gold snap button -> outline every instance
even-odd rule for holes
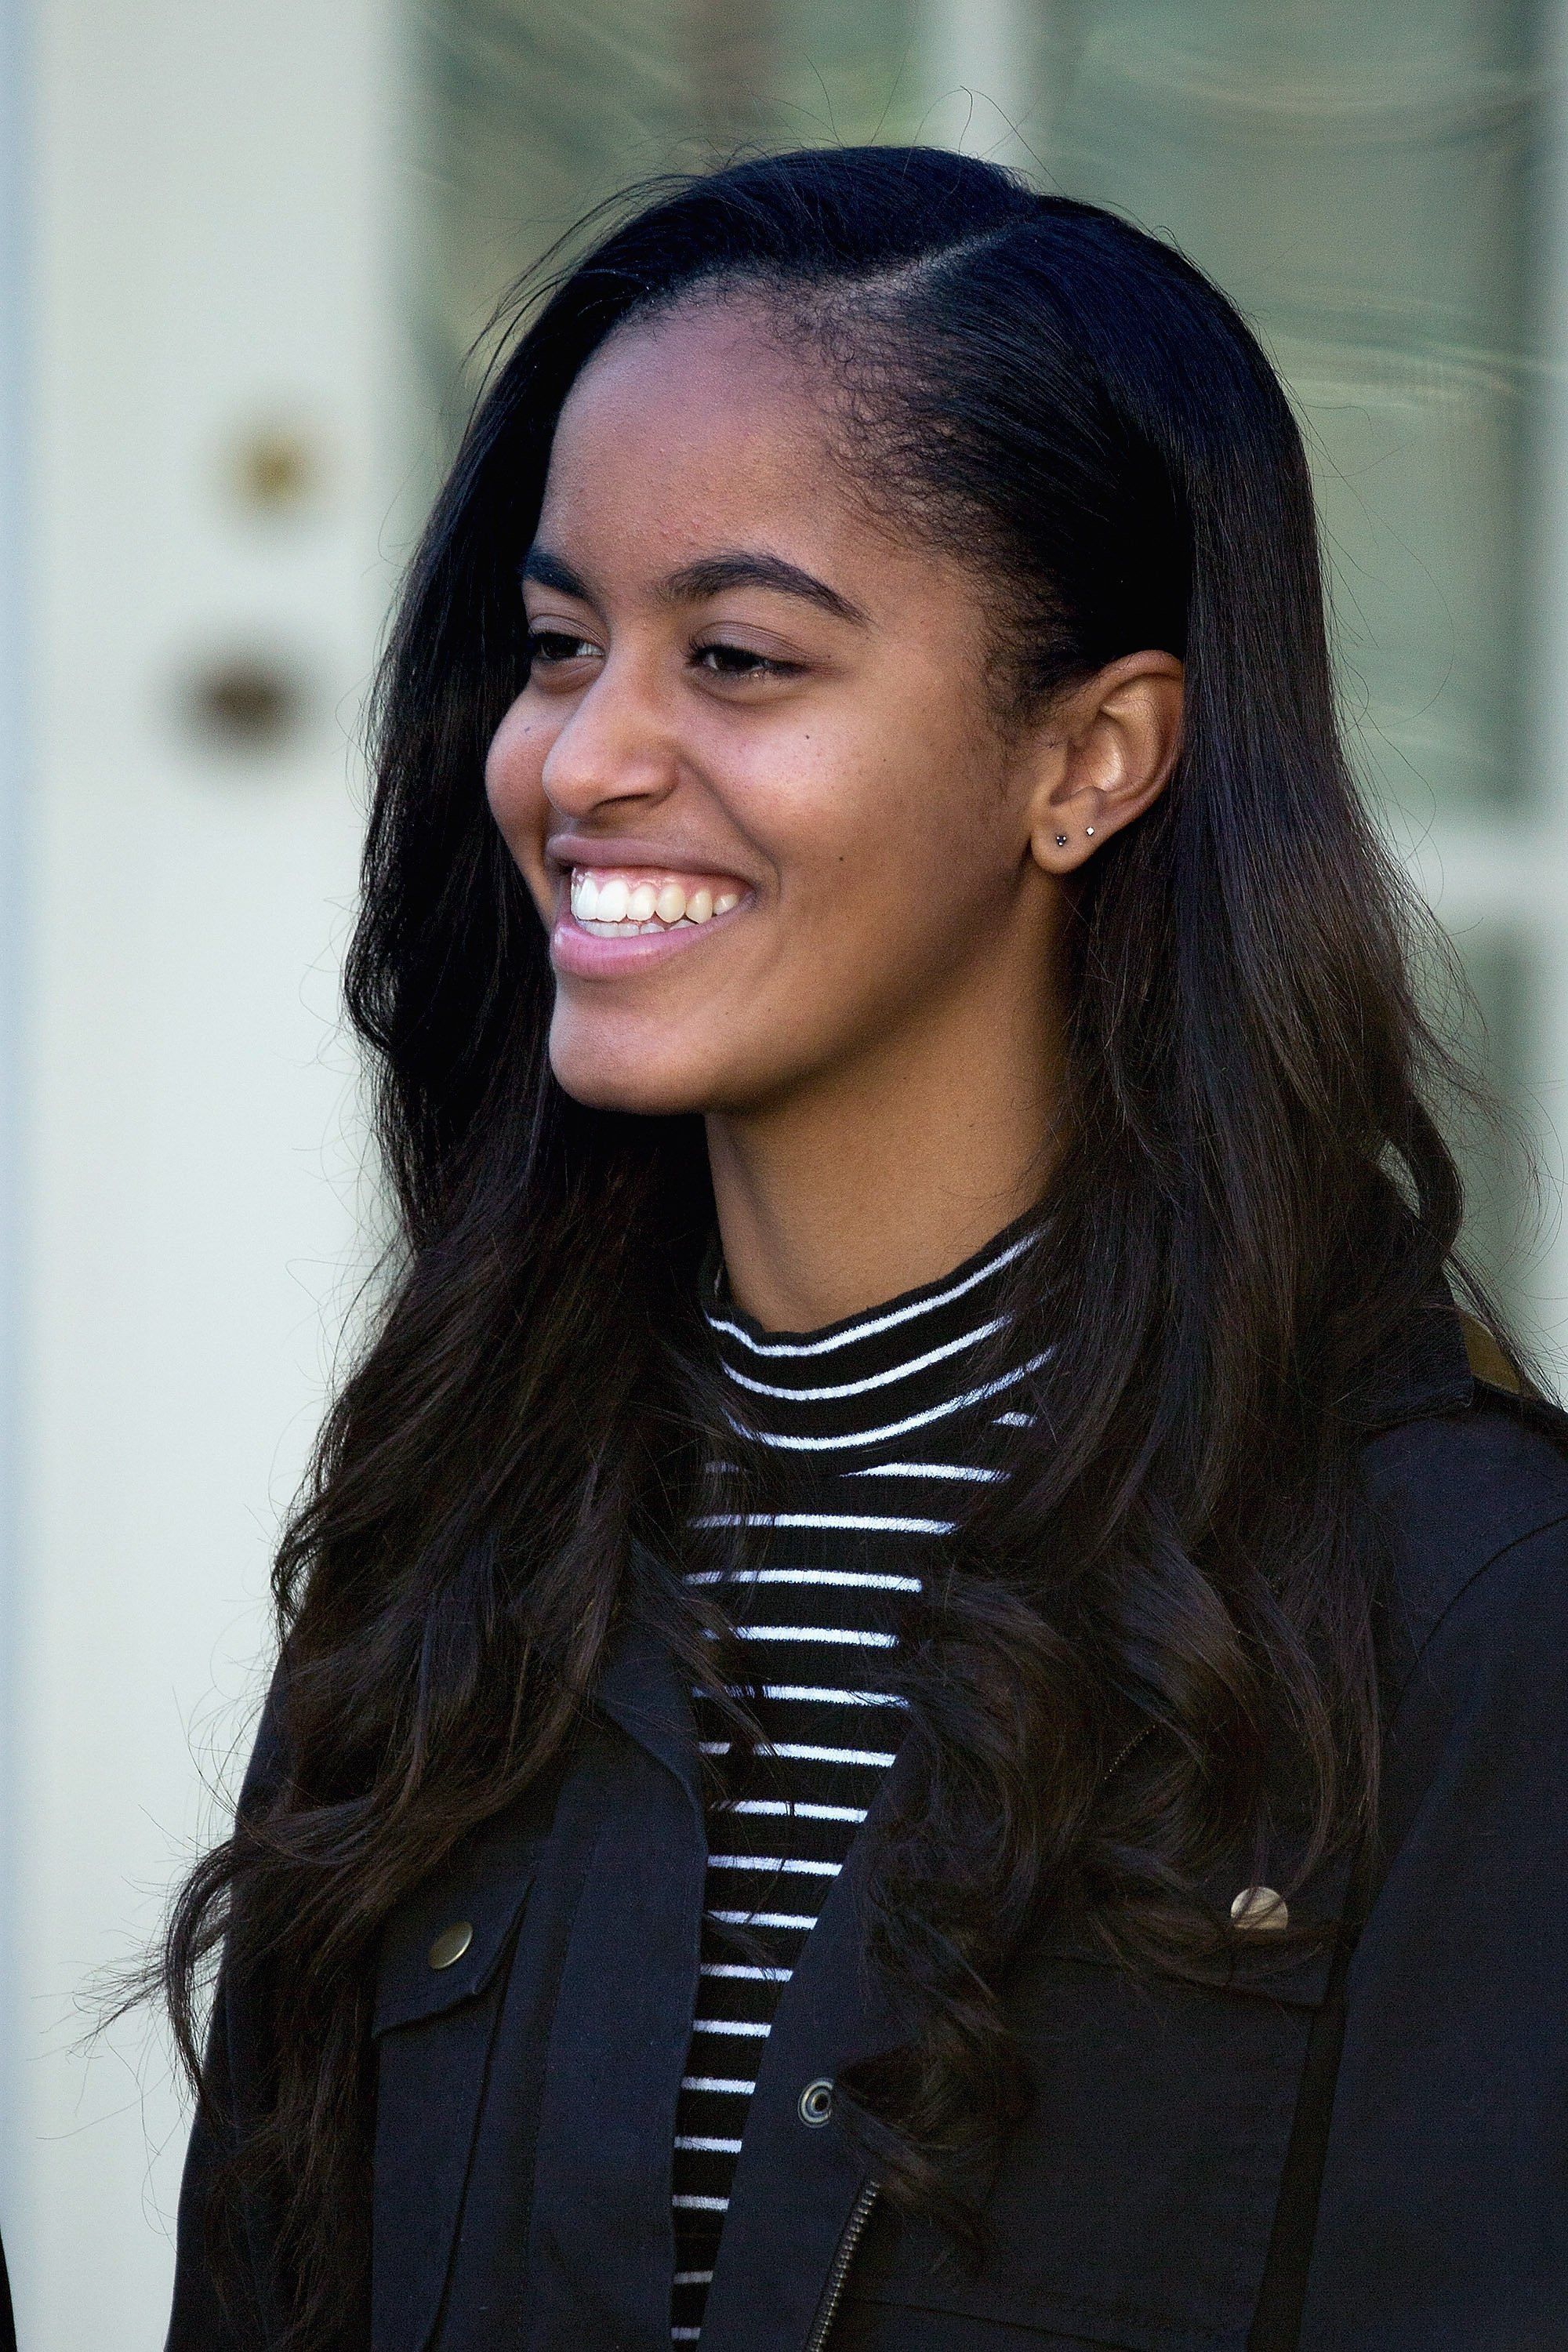
[[[833,2114],[834,2094],[832,2082],[825,2078],[812,2082],[802,2093],[798,2104],[798,2111],[804,2124],[817,2128],[826,2124]]]
[[[473,1937],[472,1925],[467,1921],[457,1921],[444,1928],[436,1937],[429,1948],[427,1956],[428,1965],[432,1970],[445,1969],[457,1962],[469,1948]]]
[[[1276,1890],[1262,1885],[1240,1890],[1231,1905],[1231,1917],[1237,1927],[1252,1931],[1277,1931],[1288,1927],[1289,1921],[1289,1907]]]

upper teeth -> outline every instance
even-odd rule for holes
[[[632,885],[621,877],[600,877],[591,871],[574,869],[571,880],[571,905],[574,919],[596,932],[660,930],[682,922],[702,925],[713,916],[726,914],[740,903],[742,893],[733,887],[700,884],[689,888],[671,877],[657,882],[646,878]]]

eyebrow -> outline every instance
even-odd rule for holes
[[[865,626],[868,617],[863,609],[823,580],[783,558],[764,551],[726,551],[679,568],[661,582],[659,593],[667,603],[680,604],[700,601],[736,588],[753,587],[794,596],[853,625]],[[521,569],[522,578],[583,602],[594,601],[585,582],[561,558],[537,543],[529,549]]]
[[[587,586],[565,562],[546,549],[536,543],[531,546],[520,568],[520,577],[524,581],[531,581],[582,602],[592,602]]]
[[[764,551],[733,551],[701,559],[671,573],[663,584],[663,593],[671,602],[697,602],[735,588],[754,587],[789,595],[812,604],[837,618],[864,626],[868,617],[863,609],[824,581],[786,560]]]

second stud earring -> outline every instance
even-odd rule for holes
[[[1056,837],[1057,846],[1062,847],[1067,845],[1068,836],[1064,834],[1058,833]]]

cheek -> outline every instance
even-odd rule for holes
[[[526,696],[511,707],[493,738],[485,761],[484,779],[487,799],[495,822],[531,883],[537,868],[542,874],[542,845],[545,829],[545,799],[542,774],[552,735],[537,713],[526,708]]]
[[[811,777],[800,764],[749,828],[772,851],[781,880],[776,912],[752,994],[727,1013],[731,1024],[807,1053],[833,1052],[966,981],[974,964],[987,957],[1007,927],[1020,868],[1022,827],[995,772],[994,753],[934,710],[905,728],[890,718],[871,740],[837,741],[823,771]]]
[[[994,753],[945,711],[891,709],[876,727],[824,745],[821,762],[803,762],[757,822],[757,832],[773,831],[784,875],[804,882],[814,908],[854,909],[855,935],[942,930],[951,914],[993,885],[1014,864],[1017,819],[996,776]]]

